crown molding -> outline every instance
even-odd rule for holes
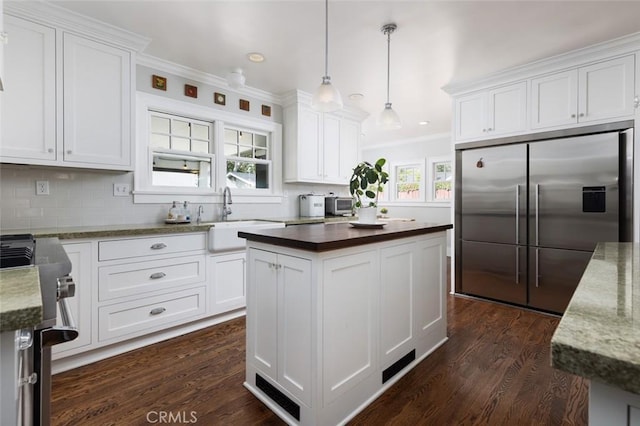
[[[4,1],[3,9],[6,14],[69,31],[92,37],[96,39],[139,52],[145,49],[152,40],[146,37],[77,13],[51,3],[42,1]]]
[[[281,95],[282,106],[285,108],[300,104],[311,106],[312,96],[311,94],[298,89],[294,89]],[[356,107],[346,106],[340,110],[329,113],[333,115],[354,120],[361,122],[369,116],[369,113]]]
[[[214,86],[220,88],[224,88],[225,91],[252,97],[262,101],[274,104],[281,105],[281,97],[260,89],[248,86],[241,89],[234,89],[229,86],[226,79],[206,72],[201,71],[176,63],[149,55],[140,53],[137,57],[137,64],[169,73],[185,78]]]
[[[510,68],[473,80],[448,84],[442,87],[442,90],[451,95],[456,95],[511,82],[522,80],[543,74],[557,72],[567,68],[576,67],[587,63],[633,53],[640,49],[640,32],[638,32],[589,46],[518,66]]]

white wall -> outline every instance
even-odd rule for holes
[[[382,157],[390,164],[416,161],[420,159],[428,159],[432,157],[439,157],[450,156],[452,161],[454,161],[451,135],[447,133],[406,140],[396,141],[374,146],[362,146],[360,154],[360,158],[367,161],[373,162]],[[422,203],[415,206],[397,205],[391,203],[379,202],[379,207],[387,207],[389,216],[394,217],[412,218],[419,222],[440,223],[451,223],[452,217],[451,213],[452,205],[436,205],[428,203]],[[450,235],[452,231],[448,231],[448,254],[450,254]]]

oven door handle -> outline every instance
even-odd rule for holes
[[[58,300],[58,304],[62,321],[62,325],[42,330],[41,334],[42,344],[43,347],[48,347],[74,340],[78,337],[78,330],[65,297]]]

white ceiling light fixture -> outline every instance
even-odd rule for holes
[[[241,68],[236,68],[227,74],[227,82],[229,86],[235,89],[240,89],[244,87],[246,79]]]
[[[313,96],[312,101],[312,107],[317,110],[323,112],[330,112],[339,110],[343,108],[343,102],[339,92],[331,83],[331,79],[328,73],[328,0],[325,0],[325,72],[322,78],[322,83]]]
[[[260,63],[265,61],[265,59],[264,55],[258,52],[252,52],[247,54],[247,58],[252,62],[256,63]]]
[[[390,35],[397,29],[397,25],[394,22],[383,26],[381,30],[387,37],[387,89],[387,96],[384,110],[381,113],[378,120],[378,124],[385,129],[397,129],[401,127],[401,122],[397,113],[392,109],[392,105],[389,99],[390,73]]]

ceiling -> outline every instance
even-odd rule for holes
[[[481,77],[490,73],[640,31],[640,2],[590,1],[403,1],[397,0],[375,1],[331,0],[329,4],[329,74],[347,104],[356,106],[371,114],[363,125],[364,143],[368,145],[449,132],[451,124],[451,104],[449,96],[440,89],[445,85]],[[69,9],[151,38],[151,42],[143,53],[223,77],[233,68],[240,67],[244,70],[247,85],[280,95],[295,88],[312,93],[320,83],[324,70],[324,0],[274,1],[265,0],[153,1],[113,1],[85,0],[53,2]],[[397,130],[380,130],[374,122],[384,107],[386,95],[386,36],[380,31],[381,25],[394,21],[399,26],[391,39],[390,99],[404,126]],[[256,51],[263,53],[267,59],[261,64],[250,63],[245,54]],[[359,101],[349,101],[348,94],[361,93],[365,97]],[[423,120],[430,121],[429,125],[418,125]]]

